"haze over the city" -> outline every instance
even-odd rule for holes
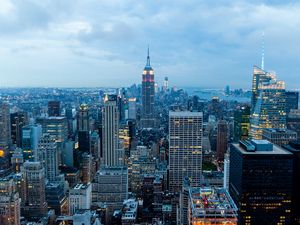
[[[170,85],[189,87],[205,87],[222,88],[226,85],[236,88],[250,88],[253,64],[261,66],[262,34],[264,32],[265,52],[265,69],[275,71],[280,79],[285,80],[289,90],[299,88],[299,69],[300,47],[298,43],[300,38],[300,3],[296,1],[249,1],[208,1],[192,0],[188,1],[170,0],[158,1],[114,0],[65,1],[57,0],[40,1],[36,0],[20,1],[0,0],[0,87],[35,87],[39,86],[68,87],[126,86],[141,82],[141,72],[146,62],[147,46],[150,45],[151,64],[155,72],[156,82],[161,83],[165,76],[169,77]]]

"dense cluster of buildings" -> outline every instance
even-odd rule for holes
[[[288,224],[300,224],[299,166],[300,146],[299,138],[300,126],[300,111],[298,107],[298,92],[286,90],[284,81],[277,81],[276,75],[254,65],[251,102],[225,101],[219,95],[207,100],[196,95],[190,96],[183,89],[169,88],[169,81],[166,77],[161,88],[156,84],[148,50],[147,62],[142,74],[142,85],[134,85],[128,88],[98,90],[94,89],[22,89],[12,93],[12,90],[0,91],[0,223],[6,225],[30,224],[77,225],[121,224],[125,225],[136,224],[231,225]],[[227,85],[224,95],[240,96],[243,90],[232,91]]]

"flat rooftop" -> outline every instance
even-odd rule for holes
[[[203,113],[202,112],[198,112],[184,111],[169,111],[169,116],[172,117],[170,116],[175,117],[200,117],[198,116],[202,117],[203,115]]]
[[[83,190],[87,189],[90,185],[90,183],[88,184],[76,184],[76,186],[72,189],[76,190],[80,190],[79,189]]]
[[[189,190],[189,200],[191,204],[191,208],[193,217],[200,217],[198,218],[206,217],[210,217],[210,215],[215,215],[212,217],[219,217],[223,218],[224,216],[233,218],[237,218],[237,207],[233,201],[227,190],[223,188],[203,187],[191,187]]]
[[[277,145],[273,145],[273,150],[269,151],[261,151],[263,150],[255,151],[248,151],[242,147],[239,143],[233,143],[232,145],[237,149],[243,154],[252,155],[258,154],[275,155],[273,154],[282,155],[289,155],[293,154],[285,150],[281,147]],[[265,140],[255,140],[260,142],[257,143],[263,144]]]
[[[137,214],[138,202],[134,199],[128,199],[124,201],[123,206],[122,220],[135,220],[137,216]]]

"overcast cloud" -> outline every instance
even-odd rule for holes
[[[0,86],[53,86],[57,87],[102,86],[125,86],[141,82],[141,74],[146,58],[147,45],[150,44],[151,62],[155,72],[156,80],[160,84],[165,76],[169,77],[171,85],[190,87],[222,87],[229,85],[235,88],[250,88],[252,67],[261,63],[261,51],[262,33],[265,32],[265,70],[277,71],[278,79],[285,80],[288,89],[300,88],[300,69],[299,65],[300,55],[300,3],[296,1],[275,1],[209,0],[205,1],[197,0],[184,1],[180,0],[77,0],[0,0]]]

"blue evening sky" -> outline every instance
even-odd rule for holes
[[[147,44],[150,45],[151,62],[154,69],[157,82],[161,84],[164,77],[168,75],[171,86],[224,88],[226,84],[234,88],[250,88],[252,67],[261,64],[262,33],[265,32],[265,69],[275,71],[279,80],[285,80],[288,89],[300,88],[300,1],[216,0],[57,0],[0,0],[0,87],[15,86],[88,87],[107,86],[113,87],[126,86],[141,82],[141,73],[146,61]]]

